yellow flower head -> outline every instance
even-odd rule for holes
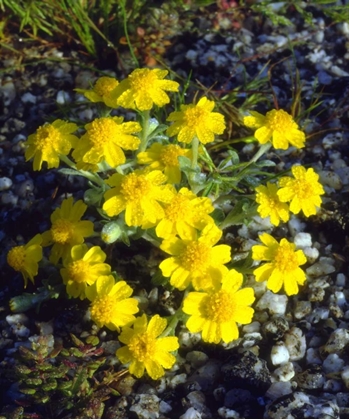
[[[153,170],[159,170],[163,171],[167,178],[168,183],[175,184],[180,183],[181,179],[181,173],[178,158],[179,156],[183,156],[188,157],[190,160],[192,156],[192,151],[188,149],[184,149],[177,145],[171,144],[167,145],[163,145],[159,143],[154,143],[147,151],[139,153],[137,157],[138,163],[148,165]]]
[[[295,245],[289,242],[285,239],[281,239],[280,244],[269,234],[265,233],[258,236],[264,245],[256,245],[252,247],[252,259],[260,261],[271,261],[254,270],[256,281],[261,282],[267,280],[267,288],[276,293],[284,286],[286,294],[290,296],[298,293],[298,284],[303,285],[306,279],[305,272],[298,266],[305,264],[307,260],[302,250],[295,251]]]
[[[115,78],[111,77],[107,77],[103,76],[96,81],[92,90],[82,89],[75,89],[75,91],[81,93],[88,99],[92,102],[104,102],[109,99],[111,92],[118,86],[119,82]]]
[[[111,189],[104,194],[105,202],[103,205],[103,209],[109,217],[116,216],[125,210],[125,221],[128,226],[142,226],[142,228],[147,228],[155,225],[157,221],[164,217],[164,211],[159,202],[169,203],[175,192],[173,186],[167,184],[163,185],[167,177],[158,170],[150,172],[137,170],[128,175],[114,174],[105,182],[115,188]]]
[[[27,161],[34,157],[33,166],[33,170],[40,170],[44,161],[47,162],[47,168],[58,168],[60,160],[59,156],[61,155],[66,156],[79,140],[77,136],[70,134],[76,131],[78,127],[75,123],[69,123],[59,119],[55,121],[51,124],[47,123],[37,129],[35,133],[29,136],[26,142],[27,148],[25,152],[25,157]]]
[[[104,102],[109,106],[114,107],[121,106],[125,108],[137,109],[141,111],[150,110],[154,104],[160,107],[162,107],[171,101],[165,91],[169,91],[178,92],[179,84],[176,82],[169,80],[163,80],[168,73],[166,70],[143,68],[145,69],[136,69],[124,80],[115,88],[111,94],[109,99]]]
[[[95,246],[90,249],[89,250],[86,244],[72,246],[71,257],[63,262],[64,267],[60,271],[63,281],[66,286],[66,290],[68,295],[75,298],[79,297],[82,301],[86,296],[86,291],[87,287],[95,283],[100,276],[110,275],[111,271],[110,265],[104,263],[106,255],[99,246]]]
[[[214,224],[210,224],[205,227],[200,234],[197,232],[190,237],[180,238],[173,236],[164,240],[160,247],[164,251],[173,256],[164,260],[159,266],[164,277],[171,277],[170,281],[171,285],[183,291],[191,282],[196,290],[203,289],[208,289],[214,287],[217,281],[227,269],[223,264],[229,262],[231,258],[229,245],[223,245],[213,246],[218,242],[222,235],[222,231]]]
[[[277,185],[267,182],[267,186],[260,186],[255,189],[257,193],[256,196],[256,202],[260,204],[257,210],[261,217],[265,218],[270,216],[270,220],[273,225],[278,226],[280,222],[280,218],[283,222],[287,222],[289,219],[289,209],[287,204],[281,202],[277,193],[278,190]]]
[[[137,318],[134,324],[133,329],[127,326],[123,328],[121,333],[118,338],[120,342],[127,345],[122,347],[116,351],[116,355],[122,364],[130,363],[129,372],[139,378],[143,376],[145,370],[154,381],[160,378],[165,374],[164,369],[171,369],[177,359],[170,352],[177,350],[179,346],[177,337],[166,337],[158,338],[165,329],[167,325],[167,321],[158,315],[153,316],[148,325],[145,313],[142,317]]]
[[[178,135],[178,141],[189,144],[196,136],[203,145],[214,141],[214,134],[222,134],[226,128],[223,115],[212,111],[215,105],[214,101],[210,101],[206,97],[202,97],[197,104],[181,105],[181,110],[179,111],[172,112],[166,120],[175,122],[167,130],[167,134],[170,136]]]
[[[221,285],[208,292],[192,292],[188,294],[183,303],[183,312],[190,315],[186,325],[190,332],[195,333],[202,332],[202,338],[205,342],[218,344],[222,339],[226,344],[238,338],[239,334],[237,323],[244,324],[249,324],[252,319],[254,311],[250,306],[255,300],[253,288],[245,288],[240,290],[243,280],[243,275],[234,270],[230,270],[224,277]]]
[[[172,199],[169,203],[164,205],[164,218],[156,225],[156,233],[159,238],[167,238],[178,234],[182,239],[195,237],[196,233],[196,229],[201,231],[207,224],[213,224],[214,220],[208,214],[214,211],[214,208],[211,201],[208,197],[198,197],[191,191],[187,188],[182,188]]]
[[[290,202],[290,211],[295,214],[297,214],[302,210],[305,216],[308,217],[317,213],[316,207],[320,207],[322,200],[320,196],[325,192],[322,186],[318,181],[319,175],[315,173],[311,167],[307,170],[302,166],[292,166],[292,173],[295,178],[287,177],[280,178],[279,185],[281,187],[277,193],[281,202]]]
[[[92,235],[94,227],[92,221],[82,221],[80,220],[88,207],[80,200],[73,204],[73,197],[69,197],[68,199],[64,199],[60,208],[55,209],[50,218],[52,225],[50,230],[43,233],[43,246],[53,245],[50,255],[50,261],[56,265],[61,258],[65,259],[70,256],[70,253],[72,246],[84,243],[84,238]]]
[[[297,148],[304,148],[305,135],[299,128],[297,124],[289,114],[282,110],[273,110],[268,112],[265,116],[255,111],[250,111],[251,116],[244,117],[244,124],[248,127],[257,128],[254,134],[255,138],[262,144],[272,141],[274,148],[286,150],[289,146],[289,143]]]
[[[86,297],[92,302],[90,307],[91,317],[98,327],[106,326],[109,330],[116,330],[134,321],[135,319],[134,314],[138,313],[138,301],[131,297],[133,290],[125,281],[118,281],[116,284],[112,275],[100,276],[92,286],[88,287],[85,291]]]
[[[22,275],[24,280],[24,287],[27,288],[28,279],[34,283],[34,276],[36,276],[38,272],[38,263],[42,258],[42,236],[38,234],[34,237],[25,245],[13,247],[7,254],[7,262],[15,271],[19,271]]]
[[[104,161],[114,168],[124,163],[126,159],[123,150],[136,150],[140,143],[140,139],[132,134],[136,133],[141,131],[141,126],[136,122],[129,122],[123,123],[123,117],[105,117],[98,118],[85,126],[86,132],[80,140],[72,154],[77,164],[78,169],[89,169],[96,171],[98,170],[98,164]],[[86,168],[86,164],[90,165],[90,168]]]

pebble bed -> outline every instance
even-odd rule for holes
[[[246,79],[263,78],[271,67],[271,83],[280,108],[289,109],[292,97],[292,83],[298,68],[304,101],[309,104],[313,95],[320,95],[319,115],[308,122],[306,131],[320,133],[309,141],[304,149],[270,152],[268,157],[276,162],[278,171],[289,169],[297,161],[312,167],[319,173],[326,192],[322,209],[316,217],[304,219],[293,216],[289,222],[273,230],[268,221],[256,217],[250,225],[226,232],[226,242],[239,243],[241,253],[245,253],[257,242],[258,234],[264,231],[286,237],[304,251],[308,260],[306,267],[307,282],[297,296],[276,295],[249,277],[245,283],[254,287],[256,296],[254,322],[240,328],[240,338],[226,346],[204,345],[198,335],[189,334],[183,325],[179,330],[180,349],[176,366],[156,383],[146,378],[137,381],[129,377],[119,385],[120,396],[111,398],[104,414],[107,418],[349,418],[349,298],[348,257],[349,213],[349,23],[332,24],[318,12],[314,27],[306,25],[296,14],[292,19],[295,25],[275,30],[267,23],[258,27],[252,18],[245,21],[244,27],[227,36],[210,33],[202,36],[177,38],[166,57],[168,65],[184,78],[192,70],[192,80],[197,80],[207,87],[216,82],[215,89],[231,90],[240,86]],[[72,89],[89,87],[97,78],[97,73],[83,66],[77,53],[54,48],[22,45],[18,39],[13,41],[18,53],[4,54],[1,60],[0,87],[0,239],[1,243],[0,268],[2,272],[0,334],[1,368],[9,367],[19,346],[27,346],[41,334],[52,338],[52,348],[56,337],[66,337],[69,331],[82,336],[91,325],[86,315],[86,306],[80,302],[51,302],[36,312],[10,314],[8,299],[23,292],[23,281],[5,263],[7,250],[49,227],[49,215],[60,197],[72,193],[76,199],[82,197],[85,185],[79,178],[65,176],[54,170],[33,173],[31,162],[25,163],[23,141],[48,118],[74,118],[88,122],[96,116],[94,109],[84,104],[84,98]],[[169,315],[176,304],[176,297],[160,287],[149,286],[140,291],[145,307],[159,307]],[[14,404],[21,397],[15,384],[10,385],[3,377],[2,405]],[[118,345],[110,332],[100,331],[99,336],[106,355],[112,360]],[[247,145],[240,152],[247,160],[256,150],[256,145]],[[267,102],[260,105],[261,113],[271,109],[271,94]],[[120,70],[110,69],[106,73],[120,77]],[[204,27],[208,23],[200,20],[198,25]],[[30,284],[28,292],[36,290]],[[67,106],[72,108],[66,117]]]

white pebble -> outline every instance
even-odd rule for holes
[[[56,98],[56,102],[61,105],[63,105],[67,103],[71,102],[70,94],[67,92],[61,90],[59,91],[58,92]]]
[[[341,374],[341,377],[347,389],[348,388],[349,390],[349,366],[346,366],[343,370]]]
[[[251,323],[243,326],[242,330],[246,333],[260,332],[260,328],[261,324],[257,321],[255,321]]]
[[[320,171],[319,174],[319,179],[320,183],[326,186],[328,186],[334,189],[334,190],[338,190],[342,188],[342,183],[340,177],[335,172],[327,171]]]
[[[335,272],[336,270],[333,264],[334,264],[334,260],[331,258],[325,257],[321,257],[319,261],[306,269],[306,274],[309,276],[315,277],[319,277],[325,275]]]
[[[309,247],[307,247],[303,249],[303,251],[307,259],[307,262],[311,264],[312,264],[317,260],[319,256],[319,252],[317,248]]]
[[[337,353],[344,349],[347,345],[349,342],[349,330],[343,328],[339,328],[334,331],[333,331],[324,347],[324,350],[328,353]]]
[[[289,361],[290,356],[287,348],[283,342],[278,342],[277,344],[272,347],[271,354],[271,361],[274,366],[283,364]]]
[[[273,382],[267,391],[265,395],[266,397],[272,399],[270,400],[274,400],[284,395],[286,395],[292,393],[292,387],[291,382]]]
[[[300,232],[296,234],[294,238],[294,243],[298,249],[299,248],[302,249],[306,247],[311,247],[312,243],[312,239],[310,233]]]
[[[289,352],[291,362],[292,361],[296,361],[301,359],[304,357],[306,350],[306,342],[305,337],[301,329],[296,327],[292,327],[285,335],[284,338],[285,344]]]
[[[230,409],[226,407],[223,407],[219,408],[217,412],[218,412],[219,416],[224,419],[240,419],[240,416],[238,412],[232,409]]]
[[[190,407],[183,415],[178,418],[183,419],[200,419],[202,418],[200,412],[195,409],[192,407]]]
[[[3,191],[8,189],[11,188],[11,187],[13,183],[11,179],[7,177],[1,177],[0,180],[0,191]]]
[[[260,299],[257,304],[256,307],[257,310],[262,310],[266,309],[268,310],[270,314],[283,315],[285,314],[288,299],[286,295],[279,295],[275,294],[268,290],[267,290]]]
[[[342,273],[338,273],[336,277],[336,285],[340,287],[345,287],[346,283],[346,276]]]
[[[338,355],[333,353],[328,356],[327,357],[323,362],[322,366],[325,373],[339,372],[343,369],[345,362]]]
[[[314,348],[308,348],[307,352],[306,353],[306,360],[307,364],[322,364],[322,360],[319,354],[319,350]]]
[[[303,232],[305,228],[305,223],[303,222],[295,216],[292,216],[288,223],[288,226],[291,234],[294,236],[299,232]]]
[[[275,380],[277,382],[287,382],[289,381],[294,377],[295,373],[293,364],[290,362],[288,362],[283,365],[282,365],[273,372],[272,376]]]
[[[10,204],[14,206],[17,205],[18,200],[18,196],[14,195],[11,190],[2,194],[0,200],[1,204]]]
[[[27,92],[21,96],[21,101],[24,103],[30,103],[35,104],[37,101],[37,97],[30,93],[31,92]]]

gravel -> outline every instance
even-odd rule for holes
[[[130,377],[119,388],[120,395],[111,397],[106,403],[105,417],[110,418],[349,418],[349,312],[348,255],[349,219],[348,213],[349,171],[349,23],[331,25],[319,13],[315,29],[302,21],[296,14],[292,17],[294,26],[274,30],[267,22],[262,28],[251,18],[246,19],[244,27],[227,36],[211,33],[178,38],[165,57],[172,69],[185,78],[192,69],[192,79],[224,93],[238,88],[246,79],[260,79],[271,68],[270,80],[280,108],[289,108],[296,67],[299,72],[304,100],[308,107],[314,94],[319,98],[318,116],[308,121],[307,132],[318,132],[300,152],[294,150],[270,152],[270,158],[276,161],[279,170],[285,170],[298,161],[310,166],[318,172],[326,190],[323,208],[317,216],[306,220],[293,216],[285,226],[276,231],[292,240],[307,256],[307,282],[297,296],[276,295],[247,277],[247,285],[254,285],[256,294],[255,313],[252,324],[240,328],[241,337],[227,346],[213,346],[202,344],[199,334],[190,334],[183,325],[178,334],[181,347],[176,365],[165,377],[155,383],[146,378],[136,380]],[[30,162],[25,163],[23,142],[42,122],[65,115],[65,106],[72,105],[70,119],[88,122],[98,114],[72,89],[87,88],[98,76],[76,52],[35,45],[25,47],[15,40],[20,56],[6,51],[1,59],[0,88],[0,240],[1,244],[0,265],[3,280],[0,295],[1,310],[0,331],[1,368],[12,369],[18,346],[29,346],[41,336],[47,336],[52,347],[71,332],[79,336],[92,328],[86,314],[86,305],[73,302],[54,301],[42,306],[38,313],[11,314],[8,305],[9,298],[22,293],[23,281],[4,262],[9,247],[22,243],[48,227],[49,217],[57,197],[71,194],[80,199],[86,186],[83,180],[62,175],[55,170],[34,173]],[[256,243],[258,233],[272,230],[271,225],[256,217],[249,226],[227,232],[231,241],[237,241],[246,252]],[[175,293],[150,285],[143,290],[142,301],[153,309],[158,304],[167,315],[174,311],[178,299]],[[100,331],[99,338],[112,366],[121,369],[113,355],[118,345],[111,333]],[[16,386],[5,380],[2,397],[4,405],[16,406],[19,394]],[[266,92],[266,102],[259,104],[257,110],[264,112],[272,108],[272,96]],[[249,145],[240,152],[248,158],[255,152],[255,145]],[[106,74],[121,77],[121,69],[105,69]],[[240,91],[237,103],[248,94]],[[294,50],[290,50],[290,40],[295,42]],[[29,285],[28,292],[34,292],[34,287]],[[36,64],[38,57],[46,60]]]

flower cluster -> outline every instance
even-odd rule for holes
[[[213,192],[221,188],[242,192],[235,182],[257,158],[246,164],[238,164],[234,177],[221,176],[235,165],[231,157],[216,167],[206,147],[224,133],[226,125],[224,115],[214,111],[216,103],[204,96],[194,103],[183,104],[171,113],[157,112],[171,101],[168,92],[179,92],[179,83],[165,78],[169,72],[158,69],[136,69],[126,79],[119,81],[111,77],[102,77],[89,89],[76,89],[93,103],[102,101],[103,114],[83,126],[60,120],[40,126],[27,140],[26,159],[33,159],[33,170],[40,170],[46,161],[48,168],[58,168],[61,161],[69,167],[68,173],[87,177],[90,188],[81,201],[66,197],[51,215],[51,228],[37,235],[26,244],[14,247],[7,254],[8,265],[23,275],[25,286],[38,274],[40,261],[53,265],[59,274],[62,287],[69,298],[88,300],[90,317],[97,327],[115,331],[122,346],[115,352],[120,363],[128,365],[131,374],[140,377],[146,372],[154,381],[163,376],[166,369],[174,368],[179,344],[175,333],[177,322],[183,320],[190,333],[201,333],[202,339],[209,343],[229,343],[239,337],[239,324],[249,324],[253,318],[254,288],[244,286],[244,275],[234,268],[232,248],[227,244],[221,227],[227,225],[224,206]],[[157,314],[147,315],[132,288],[133,283],[118,276],[119,262],[103,249],[102,242],[109,244],[120,240],[130,246],[131,241],[141,237],[167,254],[159,264],[162,282],[176,288],[183,297],[182,305],[169,321]],[[275,226],[290,219],[290,213],[298,214],[302,211],[306,217],[316,214],[324,191],[314,170],[298,165],[291,168],[291,176],[278,177],[275,183],[268,182],[255,188],[259,215],[269,218]],[[253,270],[256,282],[266,281],[269,289],[277,293],[283,288],[288,295],[296,294],[307,278],[300,266],[306,263],[306,256],[284,237],[279,242],[268,233],[259,235],[262,245],[252,246],[252,259],[263,264]],[[286,149],[290,144],[298,148],[304,147],[305,136],[291,116],[281,110],[272,110],[265,116],[253,111],[244,120],[246,126],[256,128],[255,137],[262,145],[271,141],[275,148]],[[108,108],[136,109],[139,121],[127,121],[111,112]],[[168,115],[165,125],[150,115]],[[265,172],[259,172],[251,185],[257,186]],[[93,223],[98,212],[104,220]],[[88,213],[88,205],[96,209]]]

